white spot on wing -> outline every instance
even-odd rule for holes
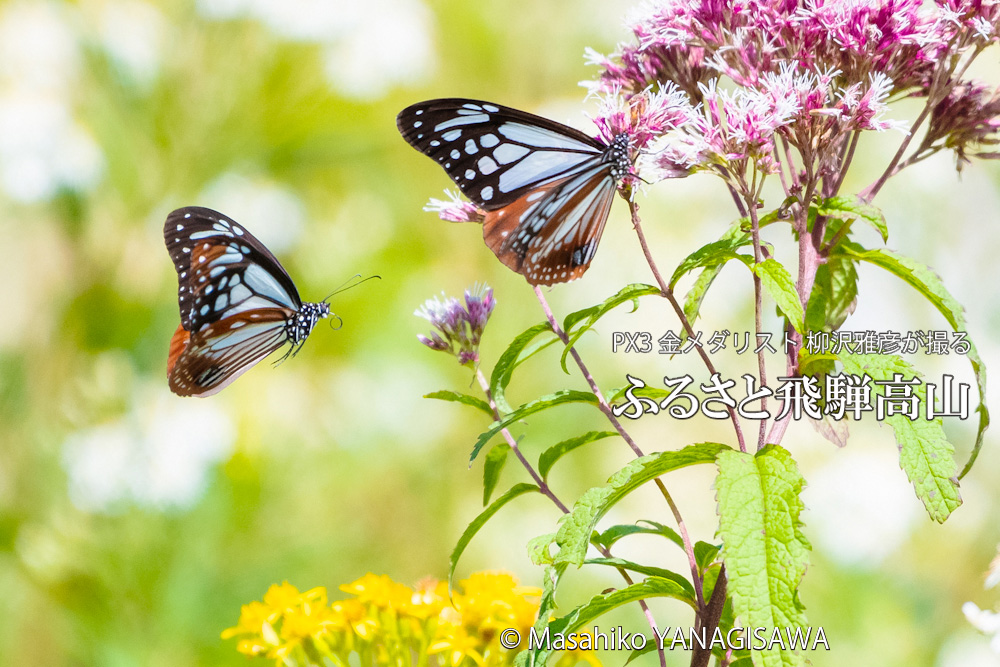
[[[602,153],[601,149],[579,141],[574,138],[548,130],[515,122],[507,122],[499,126],[498,132],[505,137],[513,141],[526,144],[534,148],[553,148],[563,150],[579,151],[596,154]]]
[[[488,175],[496,171],[499,167],[493,159],[487,156],[484,156],[478,160],[477,167],[483,175]]]
[[[496,148],[493,154],[496,160],[501,164],[505,165],[516,161],[528,153],[529,149],[523,146],[515,144],[506,143]]]
[[[442,132],[451,128],[465,125],[480,124],[489,121],[489,116],[485,114],[473,114],[475,115],[459,116],[438,124],[433,128],[437,132]]]

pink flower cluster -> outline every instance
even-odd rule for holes
[[[995,0],[939,0],[934,4],[911,0],[655,0],[635,12],[627,22],[636,39],[607,57],[588,49],[586,60],[602,68],[598,80],[587,84],[593,93],[616,99],[616,107],[606,104],[596,121],[604,134],[608,127],[629,130],[634,145],[657,144],[655,164],[667,175],[678,175],[677,166],[706,168],[751,158],[757,170],[773,171],[773,151],[779,138],[798,149],[805,162],[829,150],[840,151],[856,131],[907,129],[886,116],[889,98],[926,97],[932,110],[927,134],[965,160],[970,145],[996,143],[997,91],[962,78],[969,61],[1000,35],[1000,4]],[[658,136],[656,123],[643,118],[642,109],[655,107],[631,104],[630,94],[647,99],[661,91],[671,100],[671,120]],[[634,110],[631,124],[621,122],[625,106]]]

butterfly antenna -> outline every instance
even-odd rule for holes
[[[322,302],[326,302],[335,295],[339,293],[355,287],[372,279],[381,279],[381,276],[377,275],[373,275],[363,279],[360,274],[355,274],[323,299]]]

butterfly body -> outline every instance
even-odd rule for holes
[[[170,387],[177,395],[205,397],[217,393],[269,354],[287,343],[291,346],[285,357],[296,354],[317,322],[331,314],[327,302],[303,303],[290,277],[270,251],[245,228],[221,213],[202,207],[187,207],[171,212],[164,226],[164,238],[178,276],[178,300],[181,322],[171,341],[167,368]]]
[[[529,113],[483,101],[455,98],[424,101],[401,111],[397,118],[398,129],[409,144],[440,164],[465,195],[485,212],[483,227],[484,241],[505,265],[524,276],[532,284],[550,285],[578,278],[589,268],[604,228],[619,181],[631,172],[632,158],[629,137],[624,133],[617,135],[607,145],[571,127]]]

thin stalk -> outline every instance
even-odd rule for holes
[[[570,345],[568,335],[559,325],[540,287],[536,285],[534,291],[552,329],[564,344],[568,346],[571,355],[598,401],[599,407],[609,421],[638,457],[645,455],[624,428],[619,420],[615,415],[589,370],[576,349]],[[684,521],[670,494],[661,480],[657,477],[654,481],[667,503],[678,526],[692,573],[692,579],[696,594],[699,612],[704,609],[705,605],[701,580],[698,575],[698,569],[693,546]]]
[[[502,428],[501,433],[513,452],[544,495],[552,501],[563,514],[567,514],[571,511],[567,507],[555,494],[526,458],[520,450],[517,442],[507,428]],[[476,376],[493,412],[494,419],[499,421],[501,416],[495,403],[487,380],[481,370],[477,367]],[[655,619],[645,600],[639,599],[639,604],[654,634],[659,635]],[[591,542],[605,558],[612,558],[611,551],[604,546]],[[620,567],[616,568],[628,585],[635,583],[625,569]],[[662,647],[658,646],[657,650],[661,667],[666,667],[665,653]]]
[[[638,205],[631,201],[629,203],[632,221],[645,257],[663,296],[669,301],[686,332],[689,337],[694,337],[696,334],[682,307],[677,300],[672,290],[663,278],[653,258],[643,231],[638,213]],[[747,452],[745,441],[737,414],[733,408],[726,406],[736,433],[740,451]],[[694,346],[710,374],[715,375],[717,371],[707,353],[701,346]]]
[[[719,575],[706,609],[703,621],[699,623],[698,631],[705,629],[704,636],[711,637],[718,626],[725,606],[727,586],[727,578],[724,564],[720,570]],[[713,653],[707,647],[703,650],[696,646],[690,667],[706,667]]]
[[[756,195],[747,194],[747,203],[751,224],[751,229],[754,252],[755,268],[753,272],[755,332],[760,333],[763,327],[762,320],[763,303],[762,292],[762,282],[759,274],[756,269],[763,261],[761,249],[760,230],[755,201],[750,199]],[[757,354],[759,376],[761,387],[766,386],[766,362],[762,348]],[[757,447],[758,451],[764,447],[766,438],[766,423],[763,419],[759,421],[758,442]],[[766,396],[761,401],[761,410],[766,412]]]
[[[856,130],[853,134],[849,146],[846,157],[842,160],[840,172],[838,178],[828,196],[836,196],[842,185],[853,159],[857,145],[858,145],[861,132]]]
[[[507,428],[502,428],[501,433],[515,455],[532,478],[543,494],[547,497],[564,513],[569,513],[569,509],[559,500],[551,490],[545,480],[541,477],[519,449],[518,443]],[[500,422],[501,416],[495,403],[487,380],[481,371],[477,366],[476,376],[482,389],[493,412],[494,419]]]
[[[891,176],[898,172],[897,168],[905,152],[917,131],[936,105],[941,102],[949,91],[947,84],[953,81],[959,81],[973,61],[982,51],[984,47],[979,45],[956,73],[957,62],[953,62],[947,71],[941,69],[936,71],[934,79],[929,88],[926,104],[911,126],[909,131],[896,153],[878,180],[863,191],[860,196],[864,201],[869,202],[874,198]]]

